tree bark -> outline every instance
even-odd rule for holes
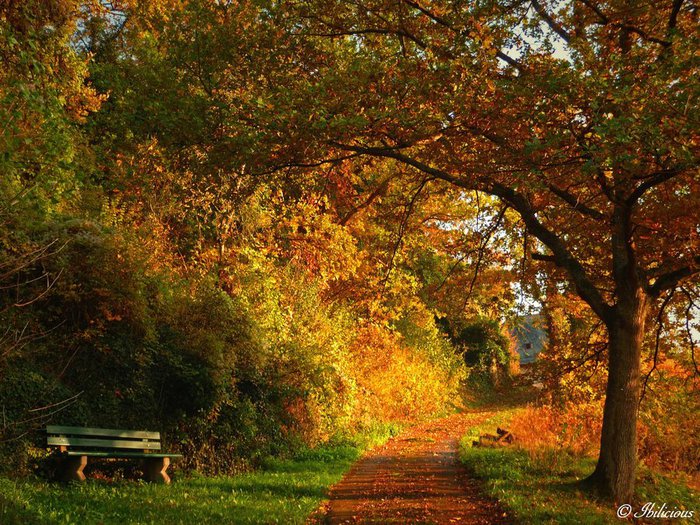
[[[637,420],[640,391],[640,364],[645,322],[649,306],[649,298],[639,274],[631,234],[630,222],[631,210],[628,206],[617,206],[613,215],[612,232],[613,276],[615,283],[616,305],[610,312],[606,320],[609,338],[609,354],[608,377],[601,435],[601,446],[596,469],[587,480],[604,496],[612,499],[619,504],[631,502],[633,496],[637,461]]]
[[[648,298],[640,286],[633,290],[627,290],[628,294],[618,298],[619,302],[608,323],[609,341],[609,357],[608,378],[601,436],[601,444],[598,462],[594,473],[586,480],[595,486],[602,495],[612,499],[619,504],[631,502],[633,496],[637,458],[637,416],[640,391],[640,361],[645,321],[648,309]]]
[[[589,479],[599,490],[602,494],[618,503],[630,503],[633,495],[637,456],[637,413],[640,391],[640,353],[643,334],[644,317],[646,309],[641,306],[634,311],[621,314],[610,331],[608,380],[604,410],[599,459],[595,470]]]

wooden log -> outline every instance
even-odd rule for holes
[[[482,446],[493,447],[498,440],[498,436],[491,435],[485,434],[486,435],[481,435],[479,438],[479,446]]]
[[[515,439],[513,435],[509,431],[499,428],[497,430],[497,435],[487,434],[480,435],[478,441],[473,441],[472,446],[477,447],[477,446],[493,448],[496,447],[509,445],[513,443]]]
[[[510,433],[509,433],[502,435],[499,439],[499,443],[512,444],[514,440],[514,436]]]
[[[511,444],[514,440],[514,436],[512,435],[510,431],[504,429],[498,428],[497,427],[497,432],[499,436],[498,442],[506,444]]]

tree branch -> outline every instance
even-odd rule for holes
[[[566,270],[580,297],[589,304],[596,314],[604,321],[608,321],[612,312],[612,307],[608,305],[599,291],[595,286],[582,265],[569,251],[562,240],[538,220],[536,212],[531,206],[525,196],[510,188],[490,180],[478,180],[468,181],[403,154],[394,148],[381,148],[333,143],[334,146],[347,150],[369,155],[395,159],[424,173],[466,189],[482,191],[498,197],[518,212],[530,232],[553,252],[555,263]]]
[[[700,272],[700,256],[695,256],[691,264],[666,273],[658,277],[655,281],[653,285],[649,287],[649,292],[652,296],[657,297],[664,291],[675,287],[682,281],[687,278]]]
[[[469,37],[470,35],[468,31],[462,31],[458,30],[447,20],[435,14],[431,11],[423,6],[418,2],[414,0],[403,0],[404,3],[417,10],[434,22],[458,34],[462,34],[465,36]],[[497,57],[510,65],[520,71],[522,71],[522,65],[516,60],[499,50],[497,50],[496,55]]]
[[[675,289],[671,289],[670,293],[666,297],[661,306],[657,316],[657,328],[655,338],[655,347],[653,359],[653,366],[646,375],[644,379],[642,390],[639,401],[640,406],[645,396],[649,379],[657,367],[661,335],[664,327],[663,318],[664,313],[667,306],[675,292]]]
[[[548,184],[547,186],[550,191],[572,206],[576,210],[597,220],[602,220],[606,218],[605,214],[580,202],[579,198],[567,191],[552,184]]]
[[[335,37],[361,35],[368,34],[391,35],[397,36],[401,38],[406,38],[412,41],[422,49],[426,49],[428,46],[426,42],[405,30],[401,29],[368,28],[367,28],[362,29],[348,30],[333,29],[333,32],[321,32],[305,33],[306,35],[313,36],[334,38]]]
[[[590,0],[578,0],[585,5],[590,9],[598,16],[599,20],[603,24],[607,24],[609,20],[608,18],[600,9],[595,3]]]
[[[681,288],[681,290],[688,299],[688,304],[685,311],[685,318],[686,316],[685,325],[686,331],[690,347],[691,358],[694,369],[696,375],[700,376],[700,369],[698,366],[695,355],[695,347],[696,345],[693,336],[693,330],[691,324],[691,312],[696,306],[690,291],[685,288]]]
[[[382,281],[382,290],[385,290],[390,276],[393,269],[396,256],[403,240],[403,238],[416,202],[426,185],[436,178],[431,176],[432,177],[424,177],[407,203],[404,207],[404,212],[402,215],[397,234],[397,239],[392,252],[388,266],[387,272]]]
[[[580,1],[595,13],[598,18],[598,24],[603,26],[608,25],[636,34],[646,41],[652,42],[667,47],[671,45],[670,41],[655,37],[650,35],[643,30],[635,26],[629,24],[617,22],[613,22],[610,17],[605,14],[592,0],[578,0]],[[675,17],[672,16],[674,25],[675,25]],[[680,0],[674,0],[677,2]]]
[[[355,206],[344,216],[340,219],[339,224],[343,226],[357,213],[362,209],[368,206],[381,195],[386,192],[390,182],[396,177],[392,175],[387,177],[379,183],[365,200]]]
[[[681,8],[684,0],[674,0],[672,10],[668,21],[667,28],[667,37],[671,37],[671,32],[676,28],[677,22],[677,18]]]
[[[571,36],[544,8],[541,3],[537,0],[531,0],[531,4],[535,10],[551,29],[561,37],[566,43],[570,43]]]
[[[663,170],[652,175],[639,184],[626,200],[626,204],[632,206],[636,204],[639,199],[650,189],[667,181],[684,172],[685,167],[677,167],[671,169]]]
[[[464,302],[463,310],[464,310],[473,292],[474,287],[478,278],[486,249],[494,233],[500,226],[508,209],[508,205],[503,205],[496,218],[496,219],[488,229],[477,250],[477,258],[474,270]]]
[[[520,215],[529,231],[551,250],[554,258],[554,263],[561,268],[565,269],[576,289],[579,296],[588,303],[599,318],[606,322],[610,319],[612,308],[606,302],[600,292],[595,286],[581,263],[572,255],[561,239],[538,220],[536,213],[524,195],[520,194],[508,187],[492,182],[486,191],[508,202]]]
[[[530,257],[534,260],[542,261],[544,262],[555,263],[556,260],[554,256],[550,254],[544,254],[536,252],[532,252]]]

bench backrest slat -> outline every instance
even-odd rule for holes
[[[49,435],[53,434],[65,436],[88,436],[92,437],[101,436],[106,437],[139,439],[156,440],[160,440],[160,432],[112,429],[66,426],[46,425],[46,431]]]
[[[47,436],[47,445],[52,446],[67,446],[90,447],[100,448],[129,449],[154,450],[161,450],[160,442],[140,440],[127,440],[105,439],[81,437],[51,436]]]

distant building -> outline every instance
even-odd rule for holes
[[[511,335],[516,339],[516,350],[520,357],[520,365],[533,363],[538,355],[542,350],[547,341],[547,334],[541,327],[540,329],[542,318],[538,315],[521,316],[516,320],[515,325],[510,331]]]

